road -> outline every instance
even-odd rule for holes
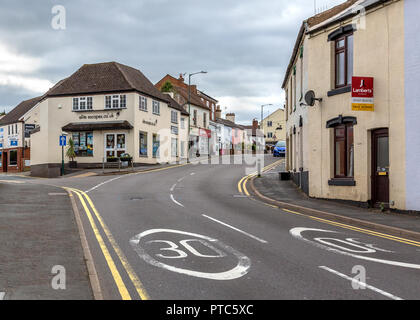
[[[418,299],[420,284],[420,246],[415,243],[366,233],[352,227],[309,218],[296,212],[287,211],[267,205],[247,195],[242,185],[238,190],[238,181],[254,170],[245,164],[187,164],[172,168],[122,176],[97,176],[81,178],[47,179],[27,179],[27,184],[52,184],[72,188],[83,223],[103,294],[105,299],[336,299]],[[264,167],[279,160],[266,155]]]

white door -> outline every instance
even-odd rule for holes
[[[122,133],[106,133],[105,136],[105,149],[104,147],[105,153],[105,158],[114,157],[120,157],[121,155],[122,154],[126,152],[126,134]]]

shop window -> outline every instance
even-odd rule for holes
[[[74,149],[77,157],[89,157],[93,156],[93,132],[75,132],[73,133],[72,134],[72,139],[74,143]]]
[[[2,162],[3,160],[2,155],[2,151],[0,151],[0,169],[2,166]]]
[[[140,132],[139,139],[139,155],[142,157],[147,157],[147,133],[145,132]]]
[[[17,166],[17,150],[10,150],[9,153],[9,165],[12,166]]]
[[[158,156],[159,158],[160,143],[160,139],[158,134],[153,134],[153,157],[157,158]]]
[[[352,178],[354,175],[354,148],[353,125],[351,124],[343,124],[345,125],[336,126],[334,129],[334,172],[335,178]]]
[[[338,88],[348,86],[351,84],[353,73],[353,34],[348,34],[339,38],[334,41],[335,49],[335,87]]]

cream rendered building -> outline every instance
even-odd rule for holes
[[[285,113],[284,109],[279,108],[263,119],[261,126],[260,126],[265,136],[265,140],[266,144],[274,144],[278,141],[286,141],[286,130]]]
[[[127,152],[133,159],[135,165],[177,161],[187,157],[188,125],[188,114],[170,96],[160,93],[141,72],[133,68],[113,62],[85,65],[68,78],[61,81],[46,93],[40,102],[24,116],[25,120],[38,125],[31,135],[31,175],[52,177],[59,175],[62,155],[58,137],[64,133],[76,143],[76,159],[78,167],[97,167]]]
[[[406,6],[418,6],[418,1],[408,0],[390,0],[386,1],[368,0],[351,0],[306,20],[297,41],[303,43],[306,61],[304,73],[307,77],[306,90],[313,90],[317,98],[323,98],[311,107],[306,106],[306,117],[303,121],[307,133],[303,137],[302,143],[308,169],[308,193],[311,197],[346,200],[363,205],[377,205],[403,210],[420,210],[420,202],[407,199],[407,190],[406,177],[413,173],[407,172],[406,164],[417,152],[413,142],[406,139],[407,107],[414,111],[414,106],[409,106],[405,99],[405,70],[407,66],[404,57],[408,55],[406,39],[408,30],[405,24]],[[365,86],[364,82],[351,77],[373,77],[374,107],[373,111],[358,111],[352,108],[352,82],[360,88]],[[286,74],[284,88],[289,91],[294,82],[293,75],[296,62],[296,51],[291,60],[292,66]],[[296,169],[296,165],[289,166],[295,156],[294,144],[288,140],[288,148],[289,170]],[[289,112],[288,127],[288,138],[291,131],[295,130]],[[294,93],[293,100],[299,109],[298,94]],[[418,24],[413,22],[409,26],[420,32]],[[413,144],[407,151],[407,143]],[[411,112],[418,118],[420,113]],[[418,126],[410,130],[419,131]],[[410,35],[414,34],[410,28]]]

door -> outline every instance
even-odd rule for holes
[[[3,172],[7,172],[8,166],[8,154],[7,152],[3,152],[2,155],[2,160]]]
[[[121,156],[121,154],[126,153],[126,135],[123,133],[118,134],[116,133],[109,133],[105,134],[105,156],[108,162],[112,160],[109,160],[113,157],[117,158]]]
[[[379,206],[382,202],[386,208],[389,206],[389,140],[388,129],[379,129],[372,132],[372,201],[374,206]]]

